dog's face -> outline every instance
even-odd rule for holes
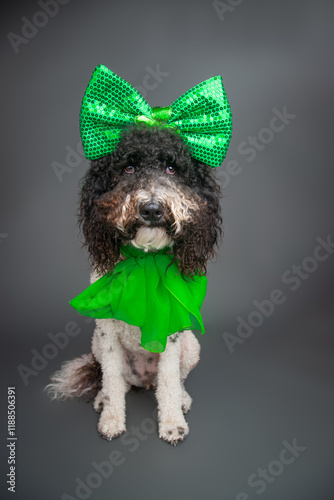
[[[214,246],[220,233],[221,221],[219,199],[219,188],[212,174],[212,168],[193,159],[178,135],[167,129],[142,127],[129,129],[124,135],[116,150],[112,155],[93,161],[83,181],[79,216],[88,249],[95,269],[102,273],[112,269],[120,257],[120,247],[128,243],[145,250],[155,250],[170,246],[183,275],[190,275],[195,272],[206,273],[206,261],[214,255]]]

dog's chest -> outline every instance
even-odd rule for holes
[[[141,332],[139,328],[122,322],[119,322],[122,326],[118,334],[123,350],[123,367],[125,379],[131,384],[139,387],[143,387],[149,389],[156,387],[157,376],[158,368],[159,354],[150,352],[141,347]]]

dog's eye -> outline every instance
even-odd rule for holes
[[[175,172],[175,171],[174,167],[170,166],[167,166],[166,171],[167,174],[173,175]]]
[[[126,166],[124,169],[125,172],[128,173],[133,173],[135,172],[135,168],[132,166]]]

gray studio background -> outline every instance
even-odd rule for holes
[[[136,497],[165,500],[172,498],[235,500],[332,500],[334,496],[333,461],[333,326],[334,322],[333,285],[334,255],[330,243],[319,251],[319,240],[334,239],[333,216],[333,4],[329,1],[236,1],[216,2],[200,0],[88,1],[71,0],[51,9],[51,15],[35,15],[43,10],[37,1],[2,2],[1,85],[2,150],[0,200],[2,423],[1,498],[14,498],[7,492],[6,405],[7,386],[17,386],[17,500],[83,498],[128,500]],[[66,360],[89,352],[93,324],[76,314],[67,302],[88,286],[89,264],[78,237],[76,218],[79,182],[89,163],[76,152],[79,142],[78,116],[82,97],[95,65],[103,63],[145,93],[151,106],[167,106],[195,84],[221,73],[233,113],[233,136],[227,158],[216,173],[224,186],[224,238],[217,261],[209,266],[209,287],[202,311],[207,333],[201,337],[201,362],[190,375],[186,385],[195,402],[187,418],[191,434],[176,449],[158,439],[152,423],[155,400],[152,391],[127,395],[127,424],[133,440],[131,446],[118,439],[108,443],[97,435],[98,415],[84,402],[51,403],[42,391],[50,375]],[[53,335],[64,331],[68,322],[75,322],[80,332],[24,382],[17,366],[32,368],[33,353],[41,353]],[[122,461],[106,479],[96,474],[93,463],[106,462],[116,449]],[[280,296],[281,303],[261,319],[254,303]],[[247,320],[259,323],[230,348],[241,318]],[[279,461],[286,443],[300,447],[287,465]],[[134,439],[131,429],[144,423],[145,433]],[[259,469],[267,469],[267,478],[253,487],[248,481],[259,481]],[[95,487],[75,493],[78,479]],[[36,30],[24,28],[25,18],[41,26]],[[68,168],[59,179],[55,161]],[[285,123],[272,118],[285,113]],[[248,144],[255,136],[258,146]]]

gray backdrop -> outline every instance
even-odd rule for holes
[[[2,2],[2,146],[0,235],[2,338],[2,498],[13,498],[7,490],[7,386],[16,386],[16,499],[139,498],[166,500],[172,498],[244,500],[263,498],[270,500],[332,500],[334,496],[333,461],[333,271],[334,267],[333,188],[333,28],[334,4],[329,1],[219,1],[192,0],[61,1]],[[95,65],[103,63],[138,88],[152,105],[166,106],[194,85],[214,75],[222,75],[233,114],[233,135],[227,159],[216,172],[223,186],[224,238],[219,257],[209,268],[209,287],[202,311],[207,333],[201,337],[201,362],[190,375],[186,385],[195,402],[188,416],[190,434],[178,448],[158,440],[154,413],[155,401],[153,392],[140,392],[127,395],[128,436],[107,443],[95,431],[99,416],[84,402],[51,403],[42,391],[50,376],[64,361],[89,352],[93,323],[75,313],[67,302],[88,285],[89,263],[79,241],[76,218],[79,182],[89,163],[80,153],[78,115],[83,94]]]

